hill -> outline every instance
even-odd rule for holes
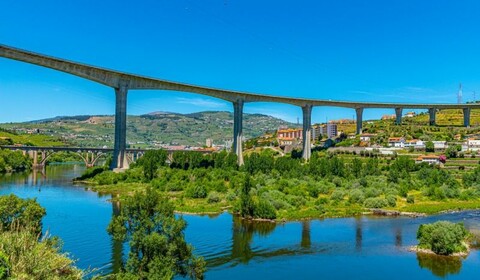
[[[201,112],[189,114],[183,114],[167,112],[154,112],[139,116],[127,116],[127,141],[133,147],[151,147],[157,144],[173,144],[197,146],[204,146],[207,138],[211,138],[215,144],[224,144],[226,140],[231,140],[233,133],[233,112]],[[15,132],[21,135],[38,129],[40,135],[47,136],[68,141],[71,145],[99,147],[105,146],[112,147],[114,135],[114,117],[106,115],[98,116],[82,116],[57,117],[23,123],[10,123],[0,124],[0,128]],[[245,139],[256,137],[269,130],[275,130],[280,126],[296,126],[296,125],[274,117],[260,114],[244,114],[243,129]]]

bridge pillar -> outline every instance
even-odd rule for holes
[[[303,140],[303,150],[302,157],[307,161],[310,159],[311,155],[311,117],[312,105],[304,105],[306,106],[302,106],[303,118],[303,130],[302,134]]]
[[[35,149],[32,153],[33,161],[33,166],[37,166],[38,164],[38,153]]]
[[[362,133],[362,129],[363,113],[363,108],[362,107],[354,109],[356,110],[356,133],[357,135]]]
[[[115,130],[114,147],[113,158],[112,163],[110,167],[112,169],[128,169],[128,164],[126,156],[126,120],[127,116],[126,112],[127,108],[127,100],[128,86],[125,84],[121,84],[119,88],[115,88],[116,101],[115,112]]]
[[[430,108],[428,109],[429,113],[429,125],[431,126],[435,126],[436,124],[436,109],[434,108]]]
[[[244,100],[242,99],[238,99],[237,101],[233,102],[234,112],[234,130],[233,149],[234,149],[237,156],[238,163],[239,165],[243,165],[243,156],[242,141],[243,119],[243,110]]]
[[[402,119],[402,110],[404,109],[400,108],[395,108],[396,120],[395,124],[397,125],[401,125]]]
[[[463,108],[464,125],[466,127],[470,127],[470,117],[471,109],[469,108]]]

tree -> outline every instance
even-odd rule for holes
[[[186,227],[186,222],[181,218],[177,219],[174,215],[172,204],[155,190],[148,188],[146,193],[137,192],[133,197],[127,198],[118,216],[112,218],[107,230],[115,240],[129,242],[130,248],[129,257],[121,272],[114,276],[120,279],[171,279],[178,275],[183,277],[188,276],[193,279],[203,279],[205,268],[205,263],[203,259],[194,256],[192,246],[186,243],[183,232]]]
[[[419,242],[419,247],[432,250],[435,253],[441,255],[449,255],[456,252],[466,251],[466,249],[463,243],[468,235],[467,231],[462,223],[453,223],[446,221],[439,221],[432,224],[424,224],[420,226],[417,232],[417,238]]]
[[[449,158],[456,158],[458,153],[458,151],[456,147],[455,146],[451,146],[447,148],[445,152],[448,159]]]
[[[435,151],[434,147],[434,143],[431,141],[427,141],[425,144],[425,151],[428,152],[433,152]]]
[[[255,205],[253,200],[250,194],[251,186],[251,180],[249,175],[247,175],[244,183],[241,190],[240,199],[240,212],[241,216],[245,218],[254,217],[255,211]]]
[[[12,194],[5,196],[0,196],[0,231],[5,231],[10,230],[12,226],[28,230],[37,234],[42,231],[42,224],[41,220],[46,213],[45,209],[34,199],[22,199]]]
[[[150,181],[154,178],[159,167],[165,165],[165,164],[167,157],[167,152],[164,150],[150,150],[146,152],[144,156],[139,159],[137,164],[143,168],[143,172],[146,179]]]

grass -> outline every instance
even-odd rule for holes
[[[406,212],[412,212],[430,214],[435,214],[446,211],[456,211],[474,209],[480,209],[480,199],[465,201],[458,200],[440,201],[424,201],[417,203],[403,206],[399,210]]]

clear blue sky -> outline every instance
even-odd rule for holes
[[[0,43],[41,53],[108,68],[176,81],[229,89],[286,96],[363,101],[456,103],[456,94],[460,81],[464,86],[464,101],[472,100],[474,91],[480,96],[480,1],[412,0],[328,1],[164,0],[149,1],[89,0],[70,1],[66,0],[1,0],[0,5]],[[114,114],[114,94],[112,89],[66,74],[35,66],[0,58],[0,122],[24,121],[62,115],[99,114]],[[162,91],[129,91],[128,113],[137,115],[154,111],[193,112],[207,110],[233,110],[230,103],[199,95]],[[301,110],[293,106],[270,103],[246,104],[245,111],[268,114],[292,121],[301,116]],[[354,110],[318,107],[313,110],[312,122],[322,122],[328,119],[353,118]],[[365,110],[365,118],[374,118],[393,111]]]

